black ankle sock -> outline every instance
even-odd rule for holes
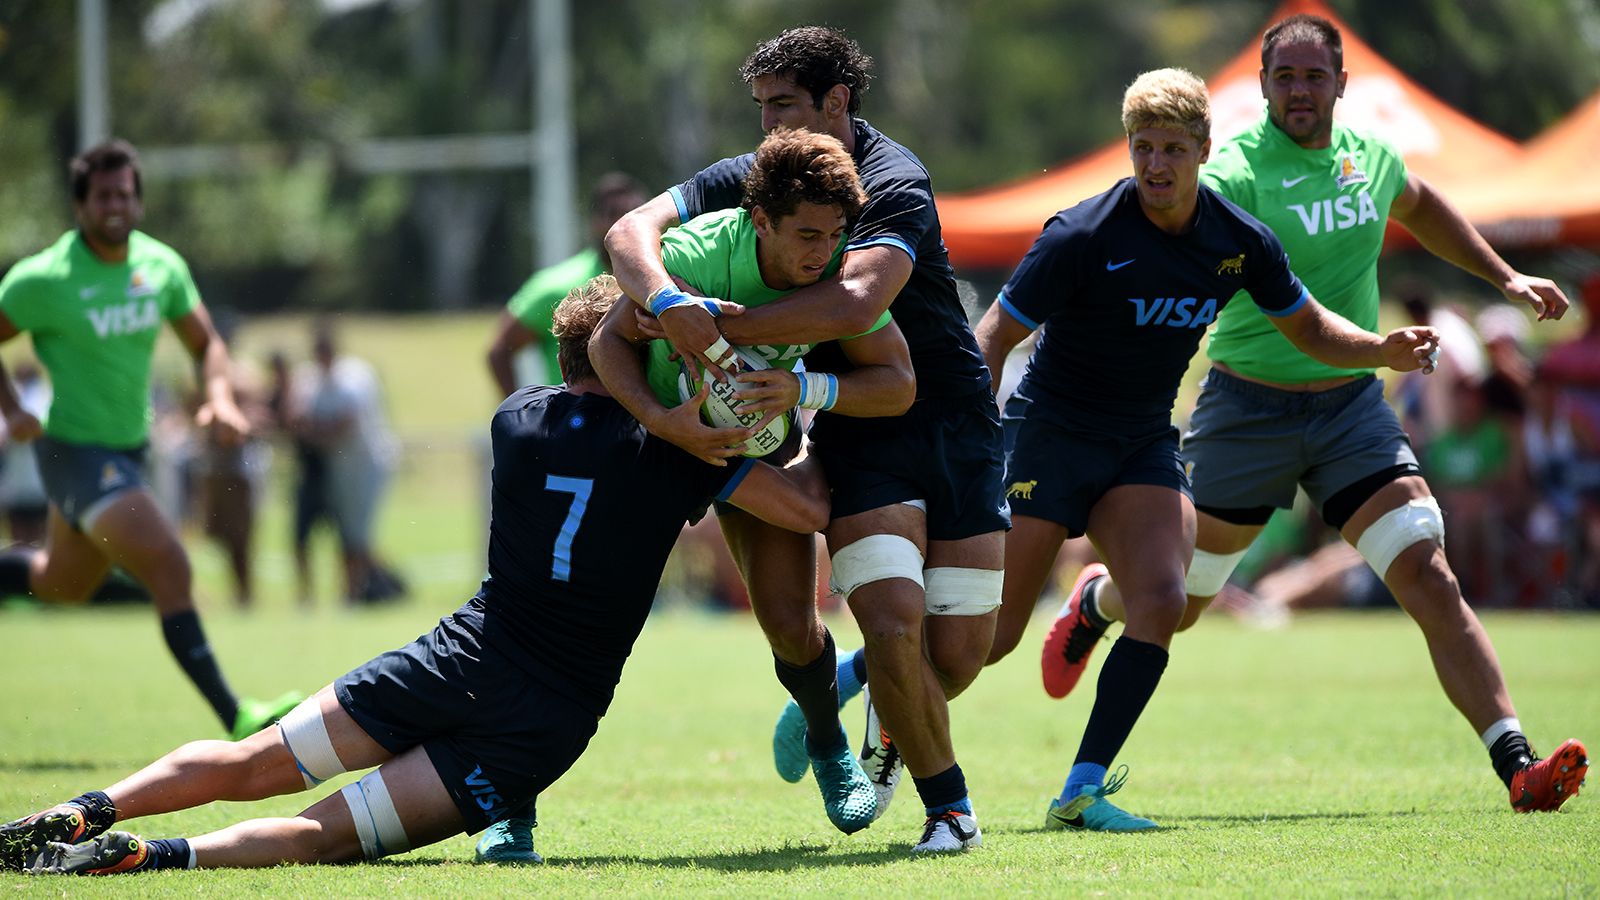
[[[967,797],[968,791],[963,772],[958,764],[953,764],[950,768],[936,775],[926,778],[913,777],[913,781],[925,808],[931,810],[948,807],[959,802]]]
[[[16,546],[0,552],[0,596],[31,596],[30,564],[32,559],[39,551],[35,548],[24,546]]]
[[[837,669],[836,648],[831,633],[825,629],[823,650],[816,659],[802,666],[794,666],[774,656],[774,666],[777,678],[795,700],[807,722],[807,751],[815,756],[827,756],[837,753],[846,743],[840,728],[838,709]]]
[[[117,819],[117,810],[105,793],[98,791],[91,791],[77,797],[68,802],[84,811],[86,826],[85,839],[92,838],[110,829]]]
[[[1100,591],[1109,580],[1105,577],[1099,577],[1091,581],[1083,590],[1081,604],[1085,619],[1103,633],[1112,623],[1101,613],[1098,603],[1098,596]]]
[[[147,868],[154,870],[165,869],[186,869],[190,867],[191,848],[188,840],[182,838],[150,840],[146,842],[150,856]]]
[[[1494,769],[1504,783],[1509,788],[1515,774],[1535,761],[1532,749],[1523,734],[1518,731],[1508,731],[1497,739],[1489,751]]]
[[[535,820],[535,803],[531,801],[520,806],[513,810],[508,814],[507,818],[516,818],[529,820],[530,822]]]
[[[1168,651],[1158,645],[1133,639],[1124,635],[1116,641],[1107,656],[1097,682],[1097,693],[1075,762],[1087,762],[1107,767],[1115,759],[1160,681],[1168,660]]]
[[[238,703],[219,669],[205,636],[196,611],[189,610],[164,617],[161,621],[162,631],[170,651],[186,674],[199,690],[221,720],[225,730],[232,731],[237,717]]]

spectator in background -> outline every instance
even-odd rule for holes
[[[298,395],[287,357],[282,351],[276,351],[269,357],[270,383],[267,406],[277,429],[290,440],[296,464],[293,493],[292,542],[297,584],[297,595],[302,608],[314,605],[314,583],[310,571],[309,538],[315,523],[328,518],[325,456],[323,450],[302,434],[299,425]]]
[[[560,384],[562,380],[550,332],[554,308],[571,290],[612,269],[603,242],[607,231],[620,217],[649,199],[640,184],[631,176],[616,171],[600,177],[594,189],[590,210],[588,245],[572,257],[543,269],[529,278],[511,299],[501,316],[487,354],[488,367],[504,397],[523,384]],[[538,367],[519,365],[519,353],[528,347],[538,350]]]
[[[1453,308],[1434,303],[1430,286],[1419,280],[1411,280],[1402,284],[1397,293],[1412,323],[1435,328],[1440,337],[1440,360],[1436,368],[1441,377],[1427,377],[1418,372],[1400,375],[1398,401],[1403,425],[1417,453],[1422,454],[1432,437],[1454,420],[1454,380],[1463,378],[1477,383],[1486,375],[1487,363],[1479,336],[1468,319]]]
[[[325,322],[315,327],[313,342],[315,366],[301,389],[303,393],[297,432],[322,452],[326,468],[325,499],[340,536],[347,599],[352,603],[375,602],[393,599],[404,593],[405,587],[376,557],[372,544],[373,521],[397,459],[397,448],[383,412],[381,393],[375,371],[366,361],[350,356],[339,356],[332,326]]]
[[[253,606],[253,538],[258,495],[267,462],[266,447],[260,431],[271,424],[271,415],[265,404],[260,387],[244,369],[234,365],[231,377],[236,402],[253,428],[249,437],[242,443],[222,440],[214,428],[202,429],[198,437],[198,452],[195,458],[200,515],[205,533],[218,544],[226,556],[233,581],[235,602],[242,610]]]
[[[1433,437],[1423,456],[1424,468],[1450,524],[1450,539],[1445,545],[1446,556],[1460,583],[1463,596],[1476,605],[1503,596],[1502,574],[1508,560],[1507,499],[1518,493],[1513,489],[1519,470],[1513,463],[1513,435],[1504,421],[1490,413],[1483,383],[1461,377],[1453,380],[1455,418]]]
[[[1578,534],[1577,589],[1586,603],[1600,608],[1600,270],[1589,275],[1583,284],[1582,299],[1586,321],[1584,332],[1577,337],[1556,345],[1548,351],[1540,366],[1541,380],[1549,382],[1558,392],[1553,400],[1573,437],[1573,468],[1570,485],[1577,496]]]
[[[0,509],[4,509],[9,542],[39,545],[45,541],[48,506],[48,499],[33,451],[26,443],[9,440],[9,434],[0,429],[0,442],[4,443],[0,456]],[[51,386],[43,379],[38,366],[32,363],[20,363],[13,372],[13,381],[21,408],[37,418],[43,418],[51,400]]]

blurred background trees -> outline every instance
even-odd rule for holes
[[[288,309],[446,309],[501,304],[534,267],[527,168],[417,173],[374,171],[355,155],[362,139],[529,132],[533,105],[526,0],[117,0],[109,5],[112,130],[143,148],[165,148],[148,180],[147,229],[185,252],[210,303],[252,312]],[[1207,74],[1239,52],[1276,6],[1274,0],[1111,2],[1104,0],[883,0],[818,0],[798,8],[771,0],[585,0],[570,6],[579,197],[600,173],[621,168],[662,189],[718,157],[749,150],[759,138],[758,120],[736,69],[756,41],[802,21],[844,26],[877,59],[879,79],[865,101],[865,116],[918,152],[942,191],[974,188],[1035,173],[1115,138],[1121,88],[1140,70],[1173,63]],[[1600,86],[1600,9],[1590,0],[1331,0],[1332,10],[1399,68],[1457,108],[1520,141],[1534,135]],[[77,144],[76,5],[62,0],[6,0],[0,14],[0,268],[46,244],[71,223],[62,172]],[[207,174],[175,178],[175,160]]]

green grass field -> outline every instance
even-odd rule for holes
[[[1593,896],[1600,892],[1600,789],[1571,801],[1560,815],[1521,816],[1510,812],[1484,751],[1436,688],[1416,631],[1398,614],[1328,614],[1303,618],[1281,633],[1252,633],[1219,616],[1182,640],[1161,689],[1122,756],[1132,775],[1118,801],[1168,827],[1142,837],[1043,832],[1043,813],[1068,765],[1091,700],[1088,691],[1057,703],[1043,696],[1031,652],[991,668],[953,708],[954,732],[985,835],[985,847],[954,859],[910,860],[905,851],[920,831],[920,812],[909,784],[885,819],[855,837],[840,836],[826,823],[813,784],[785,785],[772,772],[767,740],[781,697],[760,635],[750,618],[679,611],[659,616],[646,629],[610,714],[584,759],[541,799],[537,846],[550,862],[537,870],[496,870],[470,865],[472,840],[463,837],[371,866],[167,873],[86,884],[0,875],[6,893],[113,892],[362,896],[385,894],[626,893],[755,895],[1068,894],[1434,895]],[[169,661],[147,610],[0,612],[9,700],[0,715],[0,816],[11,817],[111,781],[188,738],[217,736],[215,725]],[[359,613],[212,612],[213,641],[238,688],[260,694],[319,686],[352,665],[424,631],[450,598],[438,592],[404,607]],[[1568,736],[1600,737],[1600,699],[1594,690],[1600,618],[1500,615],[1488,619],[1533,741],[1547,748]],[[136,829],[153,837],[195,834],[250,816],[293,814],[317,794],[199,809],[139,822]],[[836,621],[842,644],[852,646],[853,626]],[[845,721],[859,734],[858,704]]]
[[[550,863],[533,871],[473,867],[466,836],[374,865],[239,872],[201,871],[75,883],[0,874],[5,894],[142,894],[315,896],[577,894],[739,895],[1100,894],[1600,896],[1600,783],[1557,815],[1513,815],[1482,747],[1437,688],[1418,633],[1398,614],[1330,614],[1300,618],[1285,632],[1258,634],[1217,616],[1180,640],[1164,683],[1122,756],[1132,775],[1118,802],[1168,827],[1141,837],[1043,832],[1044,811],[1070,764],[1092,697],[1087,689],[1060,703],[1045,698],[1037,677],[1038,621],[1019,654],[987,672],[952,708],[956,740],[987,844],[959,858],[911,861],[905,850],[920,834],[921,813],[909,783],[884,821],[851,838],[829,827],[812,783],[785,785],[772,773],[768,736],[782,698],[762,638],[749,616],[714,616],[678,603],[650,623],[591,751],[541,799],[537,846]],[[496,397],[481,363],[489,316],[346,320],[345,344],[378,365],[408,455],[379,521],[378,545],[410,579],[414,594],[400,606],[351,612],[338,605],[331,539],[320,540],[317,601],[309,613],[298,613],[286,544],[285,464],[277,466],[259,521],[258,610],[233,610],[219,553],[190,533],[199,600],[217,653],[237,690],[258,696],[316,688],[374,654],[407,642],[471,594],[483,569],[483,474],[477,447]],[[215,722],[169,658],[148,609],[50,609],[0,605],[0,670],[9,698],[0,705],[0,821],[111,782],[183,741],[219,735]],[[1545,749],[1572,735],[1600,746],[1600,617],[1499,614],[1487,619],[1531,739]],[[293,814],[339,784],[303,796],[202,808],[133,824],[148,836],[195,835],[250,816]],[[304,319],[251,322],[234,343],[242,359],[306,345]],[[833,621],[842,647],[856,646],[853,624]],[[859,739],[858,704],[845,721]]]

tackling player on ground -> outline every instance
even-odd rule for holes
[[[1329,524],[1363,555],[1422,631],[1444,692],[1482,739],[1518,811],[1553,810],[1578,790],[1587,768],[1586,750],[1577,740],[1566,741],[1548,760],[1538,760],[1521,730],[1492,643],[1463,596],[1444,554],[1444,521],[1406,437],[1369,366],[1331,365],[1309,358],[1283,339],[1249,304],[1233,303],[1224,310],[1207,351],[1213,362],[1183,444],[1199,514],[1197,549],[1184,586],[1190,600],[1178,630],[1190,627],[1221,588],[1275,508],[1291,507],[1297,485],[1304,488]],[[1376,325],[1379,299],[1376,263],[1389,217],[1405,225],[1430,252],[1491,283],[1512,303],[1526,303],[1542,319],[1561,318],[1569,303],[1555,283],[1513,270],[1435,189],[1407,170],[1393,146],[1334,121],[1332,108],[1345,87],[1341,35],[1329,21],[1299,14],[1272,26],[1263,38],[1260,80],[1267,113],[1257,124],[1222,145],[1202,176],[1208,186],[1262,220],[1283,240],[1297,273],[1317,298],[1364,328]],[[1096,641],[1111,621],[1126,620],[1122,573],[1114,584],[1095,569],[1080,579],[1047,640],[1042,658],[1046,690],[1062,697],[1074,686]]]
[[[184,260],[171,248],[136,229],[142,217],[142,184],[137,153],[126,141],[112,140],[87,150],[70,162],[70,182],[77,226],[46,249],[15,264],[0,283],[0,343],[28,331],[54,392],[44,424],[19,405],[14,389],[0,366],[0,410],[12,441],[32,441],[50,504],[44,548],[17,546],[0,553],[0,595],[30,594],[44,601],[80,603],[95,593],[115,564],[148,589],[169,650],[229,733],[241,738],[271,723],[304,696],[295,692],[267,702],[237,699],[221,674],[194,607],[190,562],[177,534],[146,485],[143,470],[151,414],[150,393],[152,359],[162,322],[169,323],[196,364],[205,400],[196,417],[200,427],[213,429],[220,443],[237,446],[251,428],[231,393],[228,351],[213,325]]]
[[[737,504],[781,527],[809,534],[827,520],[827,490],[810,466],[782,470],[751,459],[715,468],[648,434],[606,391],[588,366],[587,345],[591,331],[622,293],[607,275],[576,291],[557,309],[554,325],[566,386],[521,388],[501,405],[491,424],[494,466],[487,578],[475,597],[412,644],[382,655],[342,676],[268,729],[237,743],[204,740],[185,745],[118,783],[0,827],[0,867],[42,874],[108,874],[164,868],[252,867],[374,859],[480,829],[533,799],[575,763],[596,731],[650,608],[658,580],[684,523],[714,498]],[[249,800],[302,791],[346,771],[379,767],[294,817],[252,820],[190,839],[147,840],[111,827],[129,820],[225,800]],[[696,416],[705,391],[671,415]],[[628,565],[616,565],[618,536],[626,534]]]
[[[786,301],[718,319],[677,293],[660,260],[660,236],[668,228],[709,210],[736,207],[750,156],[720,161],[620,220],[606,240],[618,277],[635,301],[652,308],[675,349],[706,364],[728,365],[731,344],[807,343],[863,331],[892,306],[916,367],[917,401],[906,415],[870,420],[819,413],[809,434],[832,488],[833,519],[826,532],[834,585],[845,597],[863,632],[866,651],[833,667],[812,597],[800,598],[799,582],[751,586],[753,604],[767,590],[782,607],[809,613],[762,623],[772,644],[815,681],[808,694],[830,693],[840,672],[856,686],[871,668],[876,695],[869,703],[864,766],[879,788],[879,815],[886,809],[903,762],[913,775],[926,814],[921,850],[954,850],[978,844],[980,837],[950,735],[947,698],[962,692],[982,668],[999,603],[1005,527],[1000,430],[985,368],[955,289],[927,171],[915,156],[857,116],[872,62],[850,38],[829,28],[801,26],[758,45],[740,70],[760,110],[763,129],[798,128],[833,135],[854,157],[868,201],[848,240],[841,276],[798,291]],[[788,706],[774,738],[775,761],[782,776],[795,781],[805,772],[805,733],[810,711]],[[846,370],[836,347],[824,344],[806,363],[812,372]]]
[[[837,139],[825,134],[780,128],[761,142],[744,183],[745,196],[741,208],[706,213],[666,233],[661,240],[662,261],[670,275],[699,292],[757,310],[836,273],[848,223],[859,215],[865,200],[852,159]],[[904,413],[914,400],[915,382],[907,345],[886,310],[866,333],[841,340],[838,346],[851,366],[837,375],[796,369],[814,343],[760,345],[749,347],[770,363],[771,368],[740,371],[739,380],[747,385],[740,411],[783,416],[796,406],[856,417],[894,416]],[[818,621],[825,649],[808,670],[803,659],[784,658],[788,648],[773,646],[776,674],[811,721],[805,757],[821,791],[830,821],[847,834],[867,827],[877,816],[877,796],[850,747],[838,716],[831,634]],[[652,341],[642,365],[636,344],[646,339],[631,308],[619,308],[604,322],[594,341],[590,354],[609,391],[654,433],[692,445],[697,434],[674,433],[671,427],[682,419],[664,414],[680,402],[679,365],[666,341]],[[771,584],[783,575],[799,583],[788,607],[772,610],[773,594],[763,593],[753,605],[762,623],[805,615],[815,619],[815,536],[781,532],[740,511],[720,505],[717,519],[749,584]],[[702,452],[718,464],[741,453],[742,441],[739,446]],[[799,434],[790,434],[789,453],[799,446]],[[720,313],[727,304],[706,299]]]
[[[1125,91],[1122,114],[1134,176],[1052,218],[978,326],[978,341],[992,369],[1032,330],[1044,328],[1021,383],[1006,408],[1007,474],[1014,526],[1006,542],[1005,598],[990,661],[997,661],[1017,645],[1064,539],[1086,534],[1124,586],[1129,625],[1108,655],[1080,746],[1061,795],[1048,809],[1046,827],[1114,831],[1147,830],[1156,823],[1121,811],[1104,798],[1120,788],[1126,775],[1105,776],[1163,675],[1170,641],[1185,611],[1184,572],[1194,547],[1195,513],[1170,416],[1179,384],[1207,327],[1227,305],[1252,304],[1291,344],[1333,365],[1412,369],[1425,367],[1437,345],[1431,329],[1413,327],[1378,336],[1321,307],[1290,270],[1283,247],[1266,227],[1197,181],[1210,147],[1210,105],[1204,83],[1187,71],[1167,68],[1140,75]]]

